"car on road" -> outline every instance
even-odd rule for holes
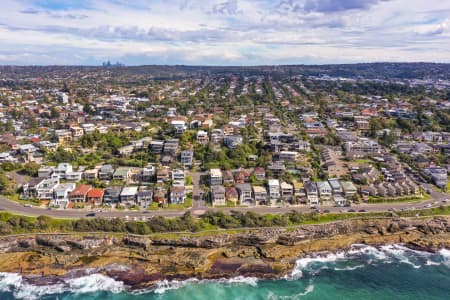
[[[426,208],[429,208],[433,205],[429,204],[427,204],[422,207]]]
[[[445,199],[440,202],[445,203],[446,203],[450,200],[447,199]]]
[[[326,213],[330,213],[330,211],[331,210],[327,209],[322,212]]]
[[[356,212],[356,210],[352,209],[350,209],[346,212]]]
[[[87,214],[86,213],[86,217],[95,217],[96,215],[96,213],[95,212],[91,212]]]
[[[364,209],[363,209],[361,209],[357,212],[361,212],[364,213],[368,211]]]
[[[24,204],[24,208],[25,207],[31,208],[33,206],[30,204]]]

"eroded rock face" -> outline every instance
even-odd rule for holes
[[[290,272],[295,264],[295,260],[308,253],[315,252],[344,250],[357,243],[376,245],[398,243],[404,243],[418,249],[432,251],[443,247],[450,248],[450,217],[435,217],[437,218],[406,219],[396,218],[347,220],[328,224],[301,226],[287,229],[276,229],[246,230],[238,234],[204,235],[189,235],[171,238],[153,238],[131,235],[108,237],[107,233],[102,236],[47,235],[42,234],[31,237],[10,237],[0,238],[0,272],[20,272],[24,274],[35,274],[51,276],[69,274],[81,269],[93,269],[128,283],[137,288],[143,288],[163,279],[180,279],[192,277],[205,278],[213,278],[228,277],[240,275],[270,278],[282,276]]]

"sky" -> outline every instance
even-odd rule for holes
[[[0,65],[98,65],[107,60],[114,62],[119,61],[128,65],[160,64],[211,65],[255,65],[353,63],[390,61],[413,62],[450,62],[450,0],[118,0],[2,0],[0,14]]]

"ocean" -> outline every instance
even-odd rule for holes
[[[37,299],[54,300],[87,300],[100,299],[123,300],[150,300],[154,299],[169,300],[177,299],[198,300],[244,299],[248,300],[263,299],[334,299],[358,300],[365,299],[427,300],[438,299],[450,299],[450,250],[443,249],[436,253],[431,253],[412,250],[400,245],[391,245],[379,247],[360,245],[353,245],[349,251],[336,253],[321,253],[299,259],[291,275],[277,280],[262,280],[242,277],[213,281],[202,281],[193,279],[185,281],[160,282],[156,288],[146,291],[128,291],[123,284],[103,275],[94,273],[78,278],[69,279],[63,284],[44,286],[30,286],[19,274],[0,273],[0,300],[22,299],[31,300]]]

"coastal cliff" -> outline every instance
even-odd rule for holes
[[[44,234],[29,236],[12,236],[0,238],[0,272],[20,273],[36,284],[53,282],[91,270],[114,278],[123,282],[132,289],[147,288],[162,280],[183,279],[194,277],[201,279],[214,279],[241,276],[251,276],[263,278],[276,278],[290,273],[294,267],[296,260],[311,253],[344,251],[354,244],[380,245],[398,243],[402,243],[412,248],[428,251],[435,251],[441,248],[450,248],[450,217],[436,217],[432,218],[404,218],[356,219],[318,225],[308,225],[291,228],[258,229],[230,232],[170,235],[140,236],[97,234]]]

